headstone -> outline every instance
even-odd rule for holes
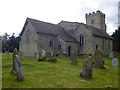
[[[75,53],[71,53],[70,56],[71,64],[77,64],[77,55]]]
[[[36,54],[36,58],[39,59],[40,55],[39,57],[39,52],[37,50]]]
[[[51,52],[47,52],[46,55],[46,56],[50,57],[48,56],[51,56]]]
[[[54,56],[53,51],[51,52],[51,56]]]
[[[104,61],[102,59],[102,52],[100,50],[96,49],[94,56],[95,56],[95,66],[96,68],[100,68],[105,69],[104,65]]]
[[[20,62],[18,54],[16,53],[17,51],[17,49],[14,50],[13,59],[14,63],[13,68],[11,72],[13,74],[17,76],[18,80],[23,81],[24,81],[22,70],[21,62]]]
[[[20,56],[22,62],[23,57],[23,53],[21,52],[19,54]]]
[[[112,60],[112,66],[118,66],[118,59],[114,58]]]
[[[115,51],[113,51],[113,57],[116,57],[117,56],[117,52]]]
[[[83,68],[81,74],[80,72],[80,77],[86,78],[90,78],[88,79],[92,78],[93,69],[94,61],[92,60],[92,56],[89,56],[83,63]]]
[[[42,50],[41,55],[41,57],[45,57],[46,55],[46,54],[45,50]]]
[[[109,58],[113,58],[113,52],[110,52],[109,54]]]
[[[18,55],[18,51],[16,47],[13,52],[13,66],[11,72],[12,74],[15,70],[15,55]]]

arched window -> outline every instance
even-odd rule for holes
[[[60,50],[62,48],[60,42],[58,45],[58,50]]]
[[[54,41],[50,40],[50,46],[53,47],[53,42]]]
[[[82,34],[80,36],[80,46],[83,46],[84,44],[84,38]]]

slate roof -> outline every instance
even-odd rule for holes
[[[67,32],[60,26],[46,22],[41,21],[29,18],[27,18],[26,22],[23,28],[24,29],[25,29],[25,25],[29,22],[31,23],[34,28],[37,34],[38,32],[38,34],[41,33],[42,33],[54,35],[59,37],[68,42],[77,42],[76,39],[67,34]],[[24,31],[23,29],[22,31]]]
[[[81,25],[83,25],[89,30],[93,30],[93,35],[99,37],[112,39],[112,37],[111,37],[105,32],[101,29],[94,27],[93,26],[82,23],[76,22],[72,22],[65,21],[61,21],[59,24],[63,22],[65,23],[66,22],[66,23],[75,24],[77,28],[78,27]]]
[[[93,30],[93,35],[96,36],[104,38],[108,38],[111,39],[113,38],[109,36],[111,35],[109,35],[101,29],[94,27],[90,25],[84,24],[88,29]],[[81,24],[83,24],[82,22]]]

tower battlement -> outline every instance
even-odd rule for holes
[[[90,25],[103,30],[106,32],[106,28],[105,19],[105,14],[98,10],[98,11],[90,13],[85,15],[86,17],[86,24]]]

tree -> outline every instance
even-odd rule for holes
[[[15,35],[15,33],[11,34],[13,35],[11,36],[6,33],[2,36],[2,51],[5,52],[6,50],[10,50],[8,51],[13,52],[14,48],[17,48],[19,51],[19,46],[20,38],[20,34],[17,38]]]
[[[120,52],[120,26],[117,31],[116,29],[115,31],[111,36],[114,38],[113,43],[113,50],[118,51],[116,52]]]

